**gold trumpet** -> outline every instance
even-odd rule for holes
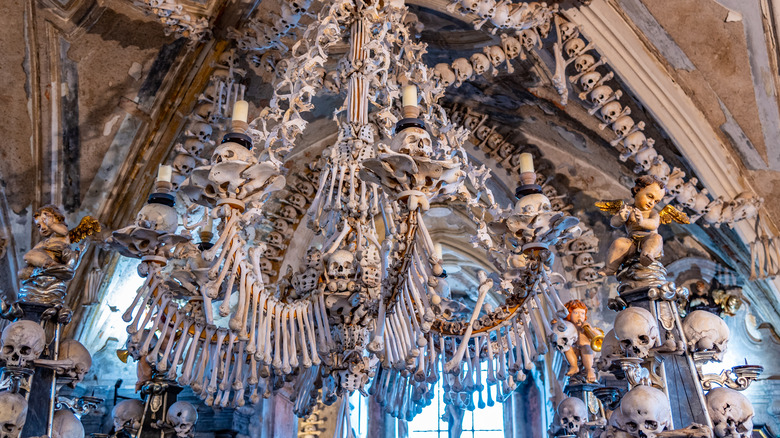
[[[126,349],[119,349],[115,351],[118,357],[123,363],[127,363],[127,362],[129,355],[129,351]]]
[[[590,345],[592,349],[596,352],[600,352],[602,348],[602,344],[604,339],[604,331],[598,327],[594,327],[586,323],[582,327],[583,331],[585,335],[590,341]]]

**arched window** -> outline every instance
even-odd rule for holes
[[[435,389],[435,395],[432,403],[428,406],[408,424],[408,438],[448,438],[451,427],[461,427],[461,438],[504,438],[503,404],[495,403],[482,409],[478,408],[472,411],[455,409],[444,402],[444,392],[441,378],[437,383]],[[483,376],[487,374],[487,363],[482,363]],[[478,396],[476,392],[471,395],[474,399],[474,405],[478,404]],[[450,418],[458,423],[452,424],[446,422],[445,417],[449,422]],[[486,397],[483,391],[483,401]]]

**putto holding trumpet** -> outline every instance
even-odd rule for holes
[[[587,323],[587,316],[588,308],[581,300],[571,300],[564,305],[570,313],[565,319],[572,323],[577,329],[579,335],[578,340],[572,348],[565,352],[565,357],[569,365],[569,369],[566,374],[572,376],[580,372],[580,368],[578,362],[582,362],[582,367],[586,374],[586,382],[593,383],[597,381],[597,377],[593,367],[594,361],[594,351],[601,351],[601,345],[604,337],[604,333],[601,329],[594,327]]]

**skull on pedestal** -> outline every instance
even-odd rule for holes
[[[43,351],[45,346],[45,333],[39,324],[28,320],[19,320],[8,325],[3,332],[0,341],[0,360],[5,362],[6,366],[12,366],[27,367],[31,362],[39,357]]]
[[[117,432],[121,430],[125,430],[134,434],[141,427],[141,420],[144,410],[144,405],[140,400],[130,399],[121,401],[115,405],[112,412],[114,431]]]
[[[84,427],[80,420],[68,409],[63,409],[55,412],[54,415],[52,429],[52,438],[83,438],[85,435]]]
[[[28,409],[28,404],[25,398],[19,394],[6,391],[0,393],[0,435],[4,438],[18,438],[25,423]]]
[[[390,145],[390,149],[400,153],[418,157],[430,157],[433,152],[431,136],[423,129],[415,127],[411,127],[405,129],[394,136]]]
[[[581,399],[574,397],[567,397],[557,405],[557,413],[559,417],[561,425],[567,435],[577,435],[579,432],[583,424],[587,421],[588,417],[587,407]]]
[[[171,405],[167,413],[167,421],[174,429],[178,438],[191,438],[194,434],[194,427],[198,417],[197,411],[193,405],[185,401],[177,401]]]
[[[683,321],[683,331],[686,337],[688,343],[688,347],[691,352],[712,351],[716,352],[715,358],[720,361],[725,354],[729,338],[729,329],[724,320],[718,316],[705,310],[697,310],[688,314]]]
[[[630,307],[619,312],[615,319],[614,328],[614,332],[616,337],[620,342],[622,348],[629,356],[633,355],[640,358],[647,358],[651,348],[657,344],[659,337],[659,332],[656,320],[648,310],[640,307]]]
[[[622,399],[619,407],[620,417],[617,427],[637,437],[652,438],[665,429],[671,427],[672,419],[669,401],[663,391],[650,386],[640,385],[630,390]]]
[[[752,437],[754,410],[749,400],[741,392],[728,388],[723,387],[710,390],[706,396],[707,408],[713,423],[714,434],[719,438],[748,438]]]

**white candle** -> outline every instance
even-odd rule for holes
[[[232,117],[232,121],[241,121],[246,123],[248,118],[248,102],[243,100],[239,100],[234,103]]]
[[[172,165],[160,165],[158,169],[157,180],[159,182],[171,182],[172,176]]]
[[[533,161],[533,156],[529,153],[521,153],[519,159],[520,157],[520,173],[535,172]]]
[[[417,107],[417,89],[415,85],[408,85],[403,88],[402,104],[405,108],[407,106],[412,106]]]

